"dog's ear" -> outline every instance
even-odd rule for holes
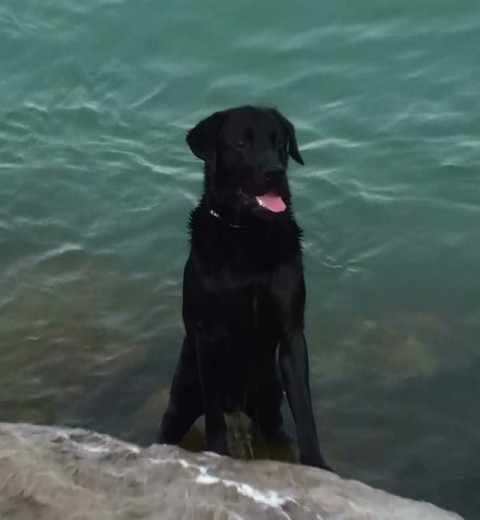
[[[207,163],[213,162],[215,158],[215,149],[218,133],[223,122],[229,110],[216,112],[201,121],[189,131],[186,137],[186,140],[193,154]]]
[[[276,109],[270,109],[270,111],[281,123],[287,133],[288,139],[288,152],[290,156],[299,164],[304,165],[304,162],[299,151],[296,136],[295,129],[292,123],[286,118]]]

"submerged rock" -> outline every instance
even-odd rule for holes
[[[208,520],[252,519],[379,520],[459,520],[460,516],[442,510],[430,504],[400,498],[352,480],[346,480],[327,472],[298,465],[269,461],[246,462],[206,453],[192,453],[173,446],[153,446],[144,449],[100,434],[82,430],[29,425],[0,423],[0,518],[8,520],[140,520],[176,520],[185,519]]]

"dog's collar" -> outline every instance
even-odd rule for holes
[[[242,227],[241,225],[233,224],[228,222],[223,218],[216,212],[212,209],[209,210],[210,215],[211,215],[217,219],[221,220],[223,222],[230,227],[237,229],[241,228]]]

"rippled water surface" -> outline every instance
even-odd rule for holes
[[[471,1],[308,0],[296,4],[282,0],[232,2],[180,0],[166,4],[147,0],[26,1],[2,0],[0,14],[0,419],[87,426],[142,443],[151,442],[181,342],[181,274],[187,250],[186,219],[201,189],[201,166],[184,144],[185,130],[211,111],[245,102],[276,105],[295,123],[306,166],[292,165],[290,178],[298,220],[303,227],[308,298],[307,337],[311,353],[312,387],[316,416],[326,456],[340,474],[460,512],[470,519],[480,518],[480,260],[480,59],[480,3]]]

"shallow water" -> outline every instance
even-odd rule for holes
[[[199,3],[181,0],[162,8],[154,1],[18,2],[3,0],[0,11],[0,419],[84,425],[147,444],[152,439],[165,389],[169,384],[181,340],[181,274],[187,250],[186,219],[201,189],[201,166],[183,143],[186,129],[213,110],[246,102],[276,105],[295,123],[306,167],[292,165],[290,178],[298,220],[305,231],[305,258],[308,293],[307,337],[311,353],[312,386],[316,415],[326,456],[340,473],[403,495],[432,501],[473,519],[480,516],[480,412],[478,401],[480,382],[480,225],[480,103],[479,92],[480,4],[473,2],[369,0],[360,4],[340,0],[288,2]]]

